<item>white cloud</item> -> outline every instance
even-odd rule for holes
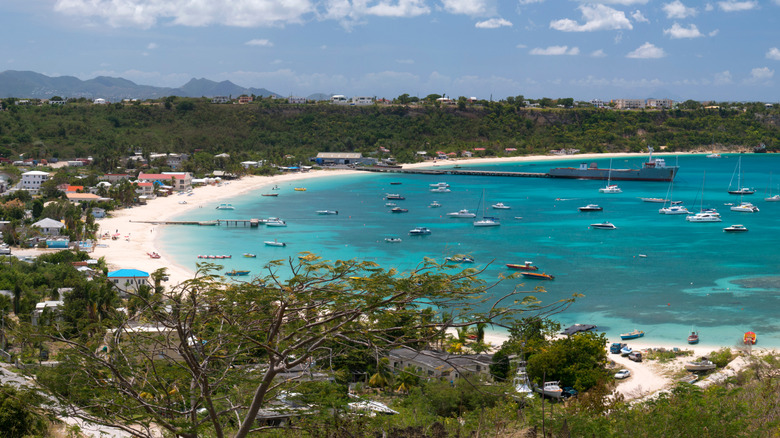
[[[518,4],[520,5],[524,5],[536,3],[541,3],[545,1],[546,0],[518,0]],[[780,0],[776,0],[776,1],[780,1]]]
[[[708,36],[712,37],[716,36],[719,32],[719,29],[715,29],[715,30],[709,32],[708,35]]]
[[[626,55],[628,58],[645,59],[650,59],[661,58],[667,55],[666,54],[663,49],[655,46],[651,43],[647,42],[635,50]]]
[[[774,70],[772,70],[767,67],[762,67],[760,68],[753,68],[751,71],[751,76],[747,81],[754,82],[760,82],[767,81],[772,78],[774,74]]]
[[[158,45],[156,43],[152,42],[147,45],[147,49],[149,50],[153,50],[158,48]]]
[[[715,73],[713,83],[716,85],[725,85],[730,84],[733,82],[731,72],[727,70],[719,73]]]
[[[521,49],[527,48],[527,45],[523,44],[518,44],[517,43],[516,48]]]
[[[535,48],[528,52],[532,55],[579,55],[579,48],[575,47],[570,48],[567,46],[550,46],[546,48]]]
[[[591,57],[598,58],[602,58],[607,56],[603,49],[599,49],[595,51],[593,51],[590,55]]]
[[[413,17],[430,13],[430,8],[426,5],[424,0],[397,0],[397,4],[390,1],[381,0],[376,5],[365,8],[364,15],[371,15],[387,17]],[[360,9],[362,9],[363,2],[355,1],[353,5],[357,4],[361,5]]]
[[[673,39],[694,38],[703,37],[704,35],[700,32],[695,24],[691,24],[690,27],[686,28],[682,26],[675,22],[670,29],[664,29],[663,33]]]
[[[750,10],[754,9],[758,7],[758,2],[753,0],[747,1],[726,0],[728,1],[718,1],[718,5],[721,10],[725,12],[736,12]]]
[[[632,18],[637,22],[649,22],[649,20],[644,16],[640,10],[635,10],[631,15]]]
[[[705,6],[705,11],[709,12],[714,10],[714,6],[710,3],[707,3]]]
[[[672,19],[683,19],[689,17],[695,16],[697,12],[695,8],[687,7],[679,0],[674,1],[663,5],[662,10],[666,13],[666,17]]]
[[[769,49],[769,51],[765,54],[766,58],[774,60],[780,60],[780,51],[777,47],[773,47]]]
[[[478,21],[475,25],[476,28],[489,29],[494,29],[506,26],[511,28],[512,23],[502,18],[494,18],[479,22]]]
[[[414,64],[414,60],[410,59],[397,59],[396,62],[400,64]]]
[[[165,20],[177,25],[190,26],[203,26],[215,24],[242,27],[248,27],[302,22],[305,15],[315,12],[314,6],[310,0],[233,0],[228,8],[222,0],[168,0],[164,1],[150,0],[56,0],[54,10],[63,14],[99,20],[103,23],[113,27],[121,27],[125,26],[147,28],[154,26],[160,21]]]
[[[628,6],[636,4],[644,4],[648,3],[648,0],[579,0],[580,2],[587,3],[612,4],[616,4],[621,5]]]
[[[565,19],[555,20],[550,23],[550,28],[561,31],[570,32],[578,32],[604,30],[625,29],[632,29],[632,26],[624,12],[599,4],[592,5],[582,5],[577,8],[581,11],[584,24],[580,24],[573,20],[569,19]]]
[[[471,16],[483,16],[493,14],[495,9],[488,0],[441,0],[445,11],[454,14],[461,14]]]
[[[272,47],[273,43],[267,39],[253,39],[243,43],[246,45],[252,46],[267,47]]]

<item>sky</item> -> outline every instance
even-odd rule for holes
[[[317,93],[393,98],[403,94],[422,97],[432,94],[499,100],[511,96],[590,99],[647,98],[780,102],[780,0],[728,0],[716,1],[672,0],[449,0],[1,0],[2,28],[0,70],[30,70],[50,76],[74,76],[84,80],[100,76],[121,77],[143,85],[179,87],[194,77],[231,82],[244,87],[264,88],[284,96],[307,96]]]

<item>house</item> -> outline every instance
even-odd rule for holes
[[[617,99],[612,101],[617,109],[644,109],[646,105],[646,101],[642,99]]]
[[[140,285],[149,285],[149,273],[135,269],[121,269],[115,271],[109,272],[107,276],[110,282],[120,291],[120,295],[124,295],[128,292],[136,291]]]
[[[105,99],[101,98],[97,98],[93,100],[93,104],[95,104],[104,105],[110,103]]]
[[[40,189],[42,184],[49,179],[50,175],[48,172],[36,171],[30,171],[28,172],[22,173],[21,180],[21,189],[32,192],[32,194],[36,194]]]
[[[373,97],[361,96],[357,96],[352,98],[352,103],[355,105],[371,105],[375,102],[374,101]]]
[[[377,161],[375,158],[367,157],[363,157],[361,153],[341,152],[332,153],[330,152],[319,152],[316,158],[312,158],[309,160],[315,162],[319,165],[375,165]]]
[[[390,365],[395,372],[400,372],[409,365],[416,370],[420,376],[430,379],[446,379],[452,381],[464,376],[479,376],[490,377],[489,368],[492,362],[493,354],[450,354],[445,352],[429,350],[418,351],[405,347],[392,349],[387,355]]]
[[[54,301],[44,301],[36,304],[35,310],[33,311],[31,319],[31,324],[36,327],[40,321],[41,323],[41,317],[43,316],[44,312],[51,313],[54,320],[60,321],[62,318],[60,311],[64,305],[64,301],[58,300]]]
[[[253,98],[250,96],[245,95],[241,95],[240,97],[239,95],[238,102],[240,104],[245,104],[249,103],[253,101]]]
[[[188,172],[164,172],[160,174],[148,174],[140,172],[137,179],[140,182],[147,182],[158,183],[167,186],[176,191],[186,191],[190,189],[192,185],[192,174]]]
[[[83,193],[69,192],[65,194],[67,198],[70,202],[90,202],[90,201],[94,202],[103,201],[111,198],[104,198],[98,195],[89,193]]]
[[[216,104],[222,104],[229,103],[231,99],[227,96],[214,96],[211,101],[211,103]]]
[[[306,102],[306,98],[304,97],[299,97],[291,96],[289,97],[288,98],[288,103],[291,104],[305,104]]]
[[[66,227],[62,222],[49,218],[45,218],[36,222],[31,226],[38,228],[44,236],[59,236],[62,229]]]
[[[139,197],[143,197],[150,198],[154,197],[154,182],[133,182],[136,187],[135,192]]]
[[[92,216],[96,219],[104,218],[106,217],[106,213],[105,209],[101,208],[94,208],[91,210]]]
[[[345,105],[349,104],[349,102],[346,96],[342,95],[333,95],[330,99],[330,103],[332,104]]]

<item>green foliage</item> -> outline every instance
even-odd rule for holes
[[[734,354],[730,348],[721,348],[720,350],[713,352],[709,354],[708,359],[715,364],[719,369],[724,367],[735,358]]]
[[[683,350],[665,349],[649,349],[645,358],[649,360],[654,360],[659,362],[664,363],[675,360],[679,357],[690,356],[693,354],[693,350]]]
[[[608,340],[603,333],[585,332],[551,341],[549,345],[541,351],[529,357],[527,367],[529,378],[539,384],[550,380],[560,381],[562,386],[571,386],[579,391],[583,391],[593,387],[607,379],[608,374],[605,368],[607,357],[605,346]]]
[[[18,390],[3,384],[0,388],[0,435],[4,438],[20,438],[32,436],[42,436],[47,429],[48,423],[39,408],[41,401],[41,397],[32,391],[24,390]]]

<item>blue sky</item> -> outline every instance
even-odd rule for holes
[[[51,76],[71,75],[85,80],[101,75],[126,78],[140,84],[177,87],[194,77],[230,81],[245,87],[265,88],[282,95],[306,96],[315,93],[395,97],[404,93],[423,97],[429,94],[500,99],[510,96],[592,99],[667,97],[678,100],[780,101],[777,71],[780,66],[780,0],[665,1],[651,0],[515,0],[509,1],[487,0],[1,0],[0,9],[4,23],[0,70],[31,70]]]

